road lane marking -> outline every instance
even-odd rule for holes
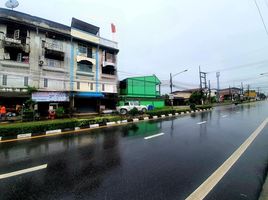
[[[32,172],[40,170],[47,168],[47,164],[42,165],[38,166],[25,169],[13,172],[0,175],[0,180],[3,179],[19,175]]]
[[[196,200],[196,199],[200,200],[204,199],[207,195],[216,185],[230,169],[236,162],[246,150],[255,139],[261,132],[264,129],[268,122],[268,118],[266,118],[261,124],[244,142],[224,163],[209,177],[191,194],[185,199],[188,200]]]
[[[203,121],[201,122],[196,123],[199,125],[206,123],[208,121]]]
[[[225,118],[229,115],[224,115],[221,117]]]
[[[157,137],[164,135],[164,133],[161,133],[157,134],[150,136],[144,138],[145,140]]]

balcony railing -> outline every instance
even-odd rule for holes
[[[60,68],[61,68],[61,63],[63,62],[56,60],[50,59],[46,59],[45,61],[45,65],[49,67]]]
[[[47,38],[45,44],[45,48],[49,49],[50,50],[58,51],[63,52],[63,43],[61,41],[50,39]]]

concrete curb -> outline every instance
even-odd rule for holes
[[[122,120],[121,123],[127,123],[129,121],[126,120]]]
[[[133,122],[138,122],[140,120],[136,118],[135,119],[134,117]]]
[[[157,119],[159,117],[157,116],[153,116],[153,119]]]
[[[93,124],[89,125],[89,128],[95,128],[99,127],[99,124]]]
[[[116,124],[116,122],[108,122],[107,121],[106,126],[111,126]]]
[[[82,128],[78,127],[75,127],[74,131],[75,130],[80,130]]]
[[[25,134],[21,134],[17,135],[17,139],[24,138],[30,138],[32,135],[32,133],[29,133]]]
[[[144,117],[143,120],[149,120],[149,117]]]
[[[58,129],[54,130],[46,131],[46,135],[50,134],[61,133],[63,131],[61,129]]]

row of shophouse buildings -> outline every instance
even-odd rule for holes
[[[117,42],[106,39],[100,36],[100,28],[96,26],[72,17],[71,25],[67,26],[62,24],[16,11],[0,8],[0,104],[4,104],[8,108],[16,109],[17,105],[22,105],[29,97],[37,103],[37,110],[46,114],[51,106],[61,106],[67,109],[74,109],[75,112],[80,113],[96,112],[102,109],[114,109],[116,104],[123,105],[127,101],[138,101],[144,105],[152,105],[155,107],[163,107],[165,104],[165,99],[161,98],[160,81],[155,75],[149,76],[127,78],[119,82],[118,77],[117,55],[119,51]],[[173,92],[174,100],[174,105],[183,105],[194,91],[200,90],[198,89]],[[240,88],[229,88],[220,91],[220,95],[224,98],[231,98],[241,94]],[[29,88],[35,88],[38,90],[33,93],[29,94]],[[216,95],[216,90],[211,90],[212,97]]]
[[[96,26],[72,17],[71,26],[67,26],[59,23],[16,11],[0,8],[0,104],[3,104],[10,108],[23,104],[29,98],[37,102],[39,112],[47,112],[50,106],[59,105],[68,108],[73,108],[77,112],[89,112],[96,111],[101,107],[107,109],[113,109],[118,101],[119,86],[122,86],[122,99],[144,97],[148,102],[160,96],[160,92],[156,89],[160,82],[155,76],[143,77],[123,80],[119,85],[117,72],[117,55],[119,51],[117,42],[100,37],[100,28]],[[29,87],[38,89],[30,96],[27,89]],[[146,86],[142,85],[147,81]]]

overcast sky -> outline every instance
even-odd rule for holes
[[[216,87],[216,78],[215,71],[221,70],[221,87],[238,86],[243,81],[244,85],[249,84],[252,88],[260,86],[262,90],[268,91],[268,77],[262,77],[258,74],[268,71],[268,39],[257,9],[253,0],[168,0],[137,0],[133,1],[119,0],[110,1],[106,0],[19,0],[20,5],[16,10],[65,24],[70,25],[72,16],[100,27],[102,37],[112,39],[110,27],[111,21],[115,24],[117,29],[116,38],[119,44],[118,67],[120,79],[127,76],[156,74],[165,84],[170,72],[174,74],[188,68],[189,71],[174,77],[175,84],[182,88],[196,87],[199,85],[198,66],[201,66],[202,71],[209,72],[208,79],[212,82],[212,87]],[[268,27],[268,0],[257,0],[261,9],[264,19]],[[1,0],[0,6],[4,7],[6,0]]]

